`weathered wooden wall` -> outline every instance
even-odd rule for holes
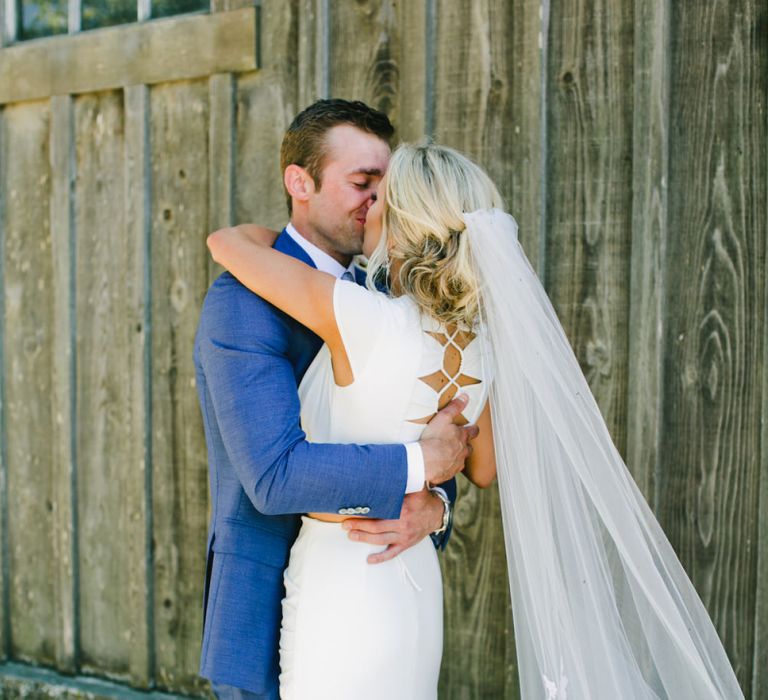
[[[356,0],[264,0],[255,12],[245,0],[214,0],[214,16],[171,20],[159,25],[48,40],[0,50],[0,421],[2,425],[0,524],[0,645],[4,693],[11,698],[34,694],[109,697],[130,686],[189,696],[208,692],[197,676],[207,502],[205,445],[194,385],[192,341],[202,297],[216,270],[205,253],[205,233],[232,220],[282,225],[286,216],[278,162],[281,134],[297,110],[326,95],[363,99],[389,113],[405,141],[428,135],[471,154],[492,173],[520,224],[523,243],[549,290],[616,441],[714,617],[747,698],[768,698],[768,262],[768,6],[760,0],[673,4],[667,0]],[[441,699],[517,698],[516,668],[497,495],[462,486],[452,542],[442,558],[446,595],[446,637]],[[126,67],[139,34],[151,55]],[[71,68],[50,77],[40,66],[57,58]],[[88,689],[85,674],[117,682]],[[89,83],[88,68],[95,54],[105,57]]]

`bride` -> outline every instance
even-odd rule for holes
[[[219,231],[208,238],[212,256],[246,286],[315,332],[326,342],[300,384],[302,426],[311,442],[404,442],[416,439],[434,413],[461,391],[470,399],[460,419],[481,427],[463,474],[478,486],[487,486],[498,475],[522,697],[528,700],[734,699],[744,698],[708,614],[615,447],[553,309],[518,243],[516,221],[502,210],[502,198],[486,174],[466,157],[444,146],[399,146],[366,219],[363,253],[369,258],[367,289],[316,270],[271,248],[276,233],[249,224]],[[440,573],[435,551],[428,539],[388,562],[371,567],[365,560],[374,547],[349,540],[336,515],[311,512],[305,516],[286,571],[280,649],[282,700],[365,698],[430,700],[436,698],[442,643],[442,599]]]

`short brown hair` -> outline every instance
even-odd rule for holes
[[[389,144],[394,133],[394,128],[387,116],[383,113],[370,107],[361,101],[351,101],[340,99],[324,99],[315,102],[298,114],[288,128],[282,142],[280,154],[281,170],[283,174],[288,166],[294,164],[303,167],[313,179],[317,188],[321,188],[321,175],[326,154],[326,136],[328,131],[335,126],[347,124],[372,134]],[[291,196],[287,194],[288,210],[292,210]]]

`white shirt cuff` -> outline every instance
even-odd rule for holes
[[[424,459],[422,449],[418,442],[414,442],[405,444],[408,472],[405,494],[421,491],[424,487],[425,483],[425,470]]]

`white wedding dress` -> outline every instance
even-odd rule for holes
[[[383,548],[349,540],[341,525],[304,517],[285,575],[286,586],[280,644],[280,691],[282,700],[435,700],[442,650],[442,582],[435,549],[429,537],[382,565],[367,564],[366,557]],[[483,339],[471,333],[451,333],[423,313],[409,297],[391,298],[339,279],[334,288],[334,312],[355,379],[346,387],[335,386],[329,350],[324,345],[305,375],[299,389],[302,425],[309,441],[343,443],[406,443],[418,440],[430,417],[460,390],[470,397],[464,416],[468,422],[476,421],[488,398],[487,362],[482,353]]]

